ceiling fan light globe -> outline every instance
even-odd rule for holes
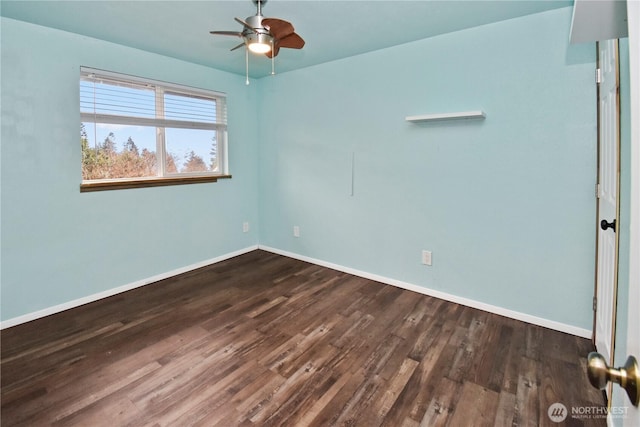
[[[271,49],[271,43],[263,42],[252,42],[248,44],[249,51],[250,49],[253,53],[262,54],[267,53],[272,50]]]
[[[245,35],[245,40],[249,49],[253,52],[259,54],[263,54],[271,51],[272,47],[273,39],[271,35],[267,33],[263,32],[258,32]]]

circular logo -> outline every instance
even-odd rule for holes
[[[568,414],[568,410],[564,404],[557,402],[550,405],[547,412],[550,420],[556,423],[559,423],[565,420]]]

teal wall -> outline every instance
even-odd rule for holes
[[[2,18],[2,320],[9,319],[259,244],[590,330],[594,263],[596,124],[593,45],[567,46],[571,9],[567,8],[457,32],[262,79],[246,87],[242,77],[105,42]],[[224,91],[229,95],[231,179],[209,184],[79,194],[80,152],[78,141],[78,72],[81,65]],[[416,125],[403,121],[406,115],[473,110],[484,109],[487,120]],[[433,250],[433,267],[420,265],[420,250]],[[251,233],[241,233],[242,221],[251,221]],[[300,226],[301,238],[292,237],[292,226]],[[355,157],[353,197],[351,161]]]
[[[6,320],[164,273],[257,244],[257,160],[255,116],[256,88],[245,86],[243,77],[133,49],[51,29],[3,18],[1,24],[1,74],[2,112],[1,142],[2,222],[1,319]],[[214,183],[80,194],[79,93],[79,70],[81,65],[226,92],[228,97],[230,170],[234,178]],[[250,233],[242,233],[242,221],[249,221],[252,226]]]
[[[596,141],[595,45],[568,45],[571,7],[456,32],[260,80],[260,241],[263,245],[574,326],[591,330],[594,264]],[[485,110],[487,120],[419,125],[404,122],[407,115],[475,110]],[[433,267],[420,264],[421,249],[433,250]],[[351,197],[351,153],[356,157]],[[301,238],[292,237],[292,226],[300,226]]]

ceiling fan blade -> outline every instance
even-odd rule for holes
[[[294,28],[292,24],[287,21],[275,18],[265,18],[261,21],[263,25],[268,27],[271,34],[277,39],[282,39],[294,33]]]
[[[239,18],[235,17],[234,20],[242,25],[247,29],[255,33],[256,32],[255,30],[250,24],[243,20]]]
[[[230,51],[234,51],[246,45],[245,44],[244,42],[243,42],[231,49],[230,50]]]
[[[234,36],[238,37],[242,37],[242,33],[241,32],[233,31],[210,31],[210,34],[217,35]]]
[[[304,48],[305,42],[297,33],[293,33],[277,41],[277,45],[282,48],[286,48],[299,49]]]

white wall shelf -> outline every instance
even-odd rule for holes
[[[475,111],[458,112],[450,113],[427,114],[408,116],[404,119],[407,121],[417,123],[417,122],[436,121],[452,120],[475,119],[484,119],[486,116],[485,112],[480,110]]]

